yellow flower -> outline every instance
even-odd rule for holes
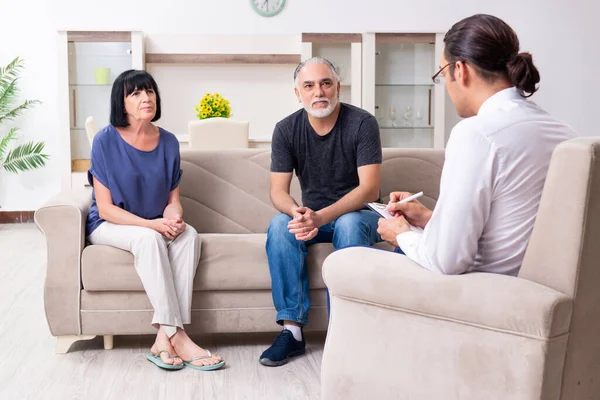
[[[213,93],[207,92],[202,98],[199,102],[194,108],[197,112],[196,116],[200,119],[204,119],[214,117],[224,117],[229,118],[231,114],[231,110],[230,103],[227,99],[223,98],[220,93]]]

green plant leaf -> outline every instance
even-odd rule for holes
[[[44,166],[46,161],[49,157],[43,151],[45,144],[41,142],[36,143],[32,142],[26,143],[9,150],[9,143],[17,138],[18,128],[11,128],[8,133],[4,137],[0,139],[0,168],[10,172],[16,173],[37,168]],[[0,67],[0,123],[10,120],[18,116],[26,110],[41,102],[37,100],[25,100],[19,105],[14,106],[19,93],[18,84],[19,75],[23,67],[23,62],[18,56],[4,68]]]
[[[24,111],[30,108],[34,105],[36,104],[40,104],[41,102],[37,100],[26,100],[24,103],[13,109],[3,114],[0,111],[0,123],[1,123],[5,120],[10,120],[16,117],[22,113]]]
[[[9,142],[16,139],[17,138],[17,134],[18,128],[12,128],[0,141],[0,163],[3,160],[7,150]]]
[[[0,68],[0,116],[9,111],[18,94],[18,88],[16,84],[19,74],[23,67],[23,62],[17,57],[4,68]]]
[[[17,173],[20,171],[25,171],[43,167],[46,161],[50,157],[47,155],[42,153],[45,145],[43,142],[33,143],[35,142],[29,142],[16,147],[8,153],[2,164],[2,168],[10,172]]]
[[[13,104],[16,100],[19,92],[17,85],[18,78],[24,64],[22,60],[18,56],[5,67],[0,69],[0,123],[4,120],[9,120],[14,118],[21,114],[25,110],[30,108],[36,104],[41,103],[37,100],[27,100],[15,108]]]

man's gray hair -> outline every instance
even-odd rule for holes
[[[315,64],[313,63],[323,64],[327,65],[335,79],[337,83],[341,82],[340,76],[336,67],[332,62],[324,58],[320,57],[313,57],[300,63],[297,67],[294,72],[294,83],[297,88],[298,86],[298,76],[301,69],[305,66],[309,64]]]

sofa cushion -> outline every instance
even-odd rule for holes
[[[200,234],[201,248],[201,256],[194,283],[194,290],[258,290],[272,288],[265,247],[267,234]],[[84,289],[91,291],[144,291],[143,286],[134,268],[134,259],[131,253],[113,247],[100,245],[90,245],[85,248],[82,255],[82,280]],[[314,289],[325,288],[321,273],[321,267],[324,260],[333,250],[333,245],[327,244],[314,244],[309,249],[308,263],[310,287]]]

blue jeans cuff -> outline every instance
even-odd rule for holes
[[[298,318],[297,316],[293,315],[288,311],[286,310],[285,310],[277,312],[276,320],[279,325],[283,325],[283,321],[286,320],[293,321],[300,324],[305,325],[309,322],[307,316],[304,316],[304,318]]]

